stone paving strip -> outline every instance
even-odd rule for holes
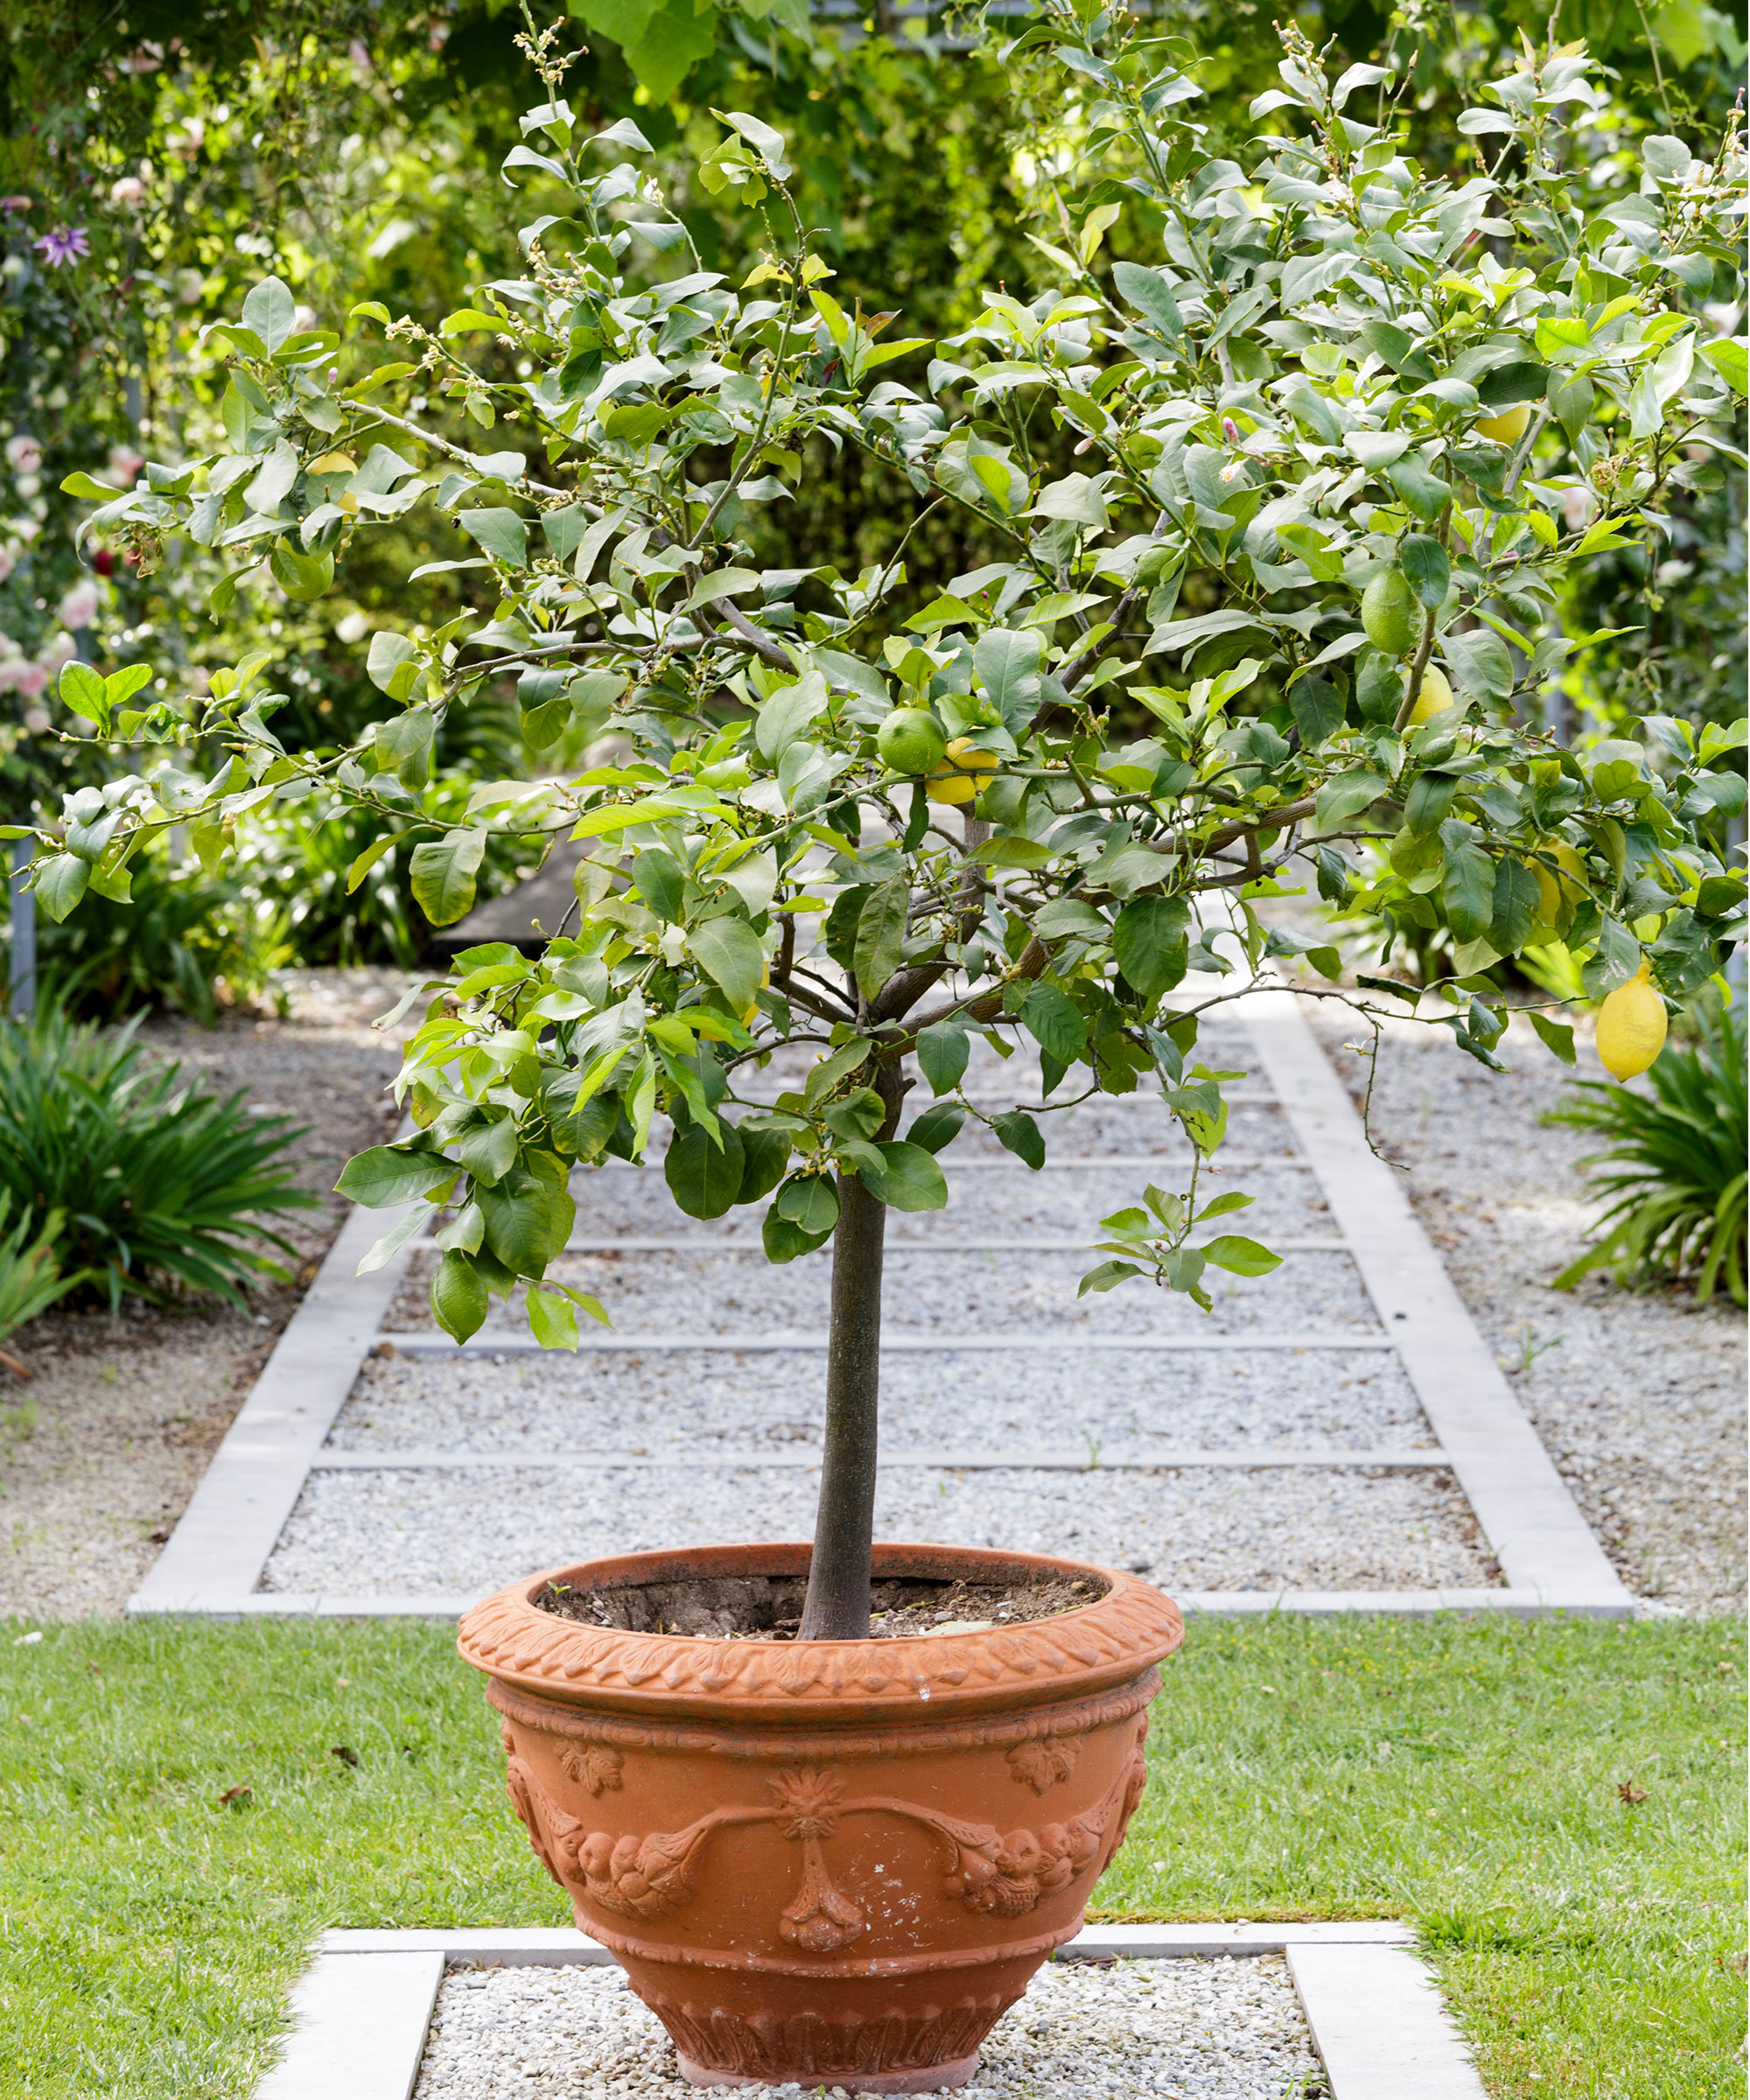
[[[1209,1272],[1213,1313],[1140,1284],[1078,1299],[1100,1216],[1138,1200],[1147,1180],[1179,1187],[1187,1158],[1156,1095],[1088,1102],[1053,1119],[1050,1162],[1038,1173],[995,1146],[948,1154],[948,1208],[894,1217],[886,1263],[881,1536],[1054,1551],[1141,1568],[1203,1607],[1250,1609],[1279,1597],[1292,1608],[1434,1608],[1437,1601],[1621,1611],[1631,1605],[1548,1462],[1290,999],[1262,994],[1250,1038],[1227,1026],[1202,1050],[1208,1064],[1242,1071],[1219,1190],[1240,1186],[1260,1200],[1230,1223],[1283,1251],[1284,1266],[1261,1280]],[[614,1322],[566,1359],[537,1351],[511,1309],[458,1350],[429,1319],[429,1247],[354,1286],[349,1268],[390,1214],[355,1222],[312,1296],[354,1307],[313,1389],[297,1389],[297,1322],[237,1424],[135,1609],[452,1610],[532,1568],[643,1547],[809,1534],[816,1489],[830,1254],[773,1269],[757,1248],[757,1215],[703,1224],[676,1217],[660,1173],[611,1164],[578,1177],[578,1225],[555,1275],[601,1298]],[[1038,1073],[980,1046],[967,1083],[992,1106],[1025,1098]],[[773,1096],[807,1068],[794,1054],[763,1077]]]

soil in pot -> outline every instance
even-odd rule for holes
[[[552,1583],[533,1600],[540,1609],[576,1622],[625,1631],[705,1639],[791,1641],[797,1635],[807,1586],[805,1578],[756,1576],[702,1578],[584,1590]],[[961,1579],[894,1578],[877,1581],[872,1588],[872,1639],[984,1632],[1048,1619],[1096,1602],[1109,1592],[1098,1577],[1050,1577],[981,1584]]]

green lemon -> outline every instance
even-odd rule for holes
[[[1391,656],[1402,656],[1413,648],[1419,636],[1420,627],[1416,598],[1406,578],[1395,568],[1376,577],[1365,588],[1361,610],[1362,623],[1371,642]]]
[[[887,716],[878,732],[878,752],[883,762],[896,773],[915,776],[927,774],[941,763],[948,746],[943,730],[929,712],[917,709],[897,709]]]

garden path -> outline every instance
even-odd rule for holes
[[[1436,1608],[1452,1602],[1624,1612],[1631,1602],[1578,1512],[1289,995],[1266,991],[1205,1031],[1200,1055],[1249,1074],[1236,1093],[1223,1174],[1257,1197],[1248,1228],[1286,1257],[1268,1279],[1214,1278],[1211,1316],[1134,1284],[1106,1297],[1074,1297],[1100,1216],[1137,1197],[1150,1177],[1176,1186],[1187,1157],[1153,1095],[1093,1102],[1054,1117],[1050,1162],[1040,1173],[975,1138],[944,1156],[952,1194],[947,1211],[894,1217],[887,1256],[880,1535],[1058,1552],[1133,1567],[1204,1608]],[[501,1315],[461,1349],[430,1325],[423,1286],[429,1247],[365,1279],[352,1272],[388,1214],[354,1217],[131,1609],[179,1611],[452,1613],[521,1573],[598,1554],[732,1537],[807,1536],[817,1488],[828,1256],[768,1269],[752,1212],[703,1227],[676,1215],[657,1176],[610,1165],[578,1177],[579,1220],[563,1276],[604,1298],[616,1323],[569,1358],[541,1354]],[[1009,1106],[1016,1074],[987,1051],[968,1076],[975,1097]]]

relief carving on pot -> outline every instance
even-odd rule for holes
[[[1032,1909],[1091,1867],[1096,1876],[1114,1855],[1146,1780],[1142,1746],[1144,1719],[1125,1767],[1101,1803],[1064,1821],[1003,1831],[992,1824],[963,1821],[894,1796],[871,1796],[845,1801],[842,1777],[811,1768],[783,1771],[767,1782],[772,1806],[716,1809],[680,1830],[617,1837],[590,1829],[548,1796],[521,1757],[510,1756],[508,1780],[511,1799],[537,1853],[560,1884],[611,1913],[644,1919],[658,1918],[690,1899],[710,1836],[727,1826],[771,1823],[803,1849],[801,1886],[779,1915],[778,1933],[787,1942],[815,1954],[833,1954],[864,1935],[867,1922],[863,1909],[832,1882],[822,1848],[849,1816],[886,1815],[928,1830],[941,1848],[943,1896],[973,1911],[1015,1917]],[[618,1770],[602,1786],[620,1784]],[[1031,1773],[1014,1775],[1037,1785]]]
[[[680,2050],[697,2062],[765,2082],[794,2080],[800,2072],[811,2083],[833,2082],[837,2076],[945,2062],[976,2051],[1006,2006],[1001,1995],[971,1996],[908,2014],[893,2009],[873,2018],[829,2018],[816,2011],[752,2017],[723,2007],[677,2002],[653,1993],[646,1998]]]
[[[1080,1754],[1080,1742],[1074,1739],[1038,1738],[1018,1744],[1008,1754],[1006,1760],[1012,1778],[1018,1783],[1031,1786],[1036,1794],[1043,1796],[1053,1785],[1069,1780],[1074,1770]]]

